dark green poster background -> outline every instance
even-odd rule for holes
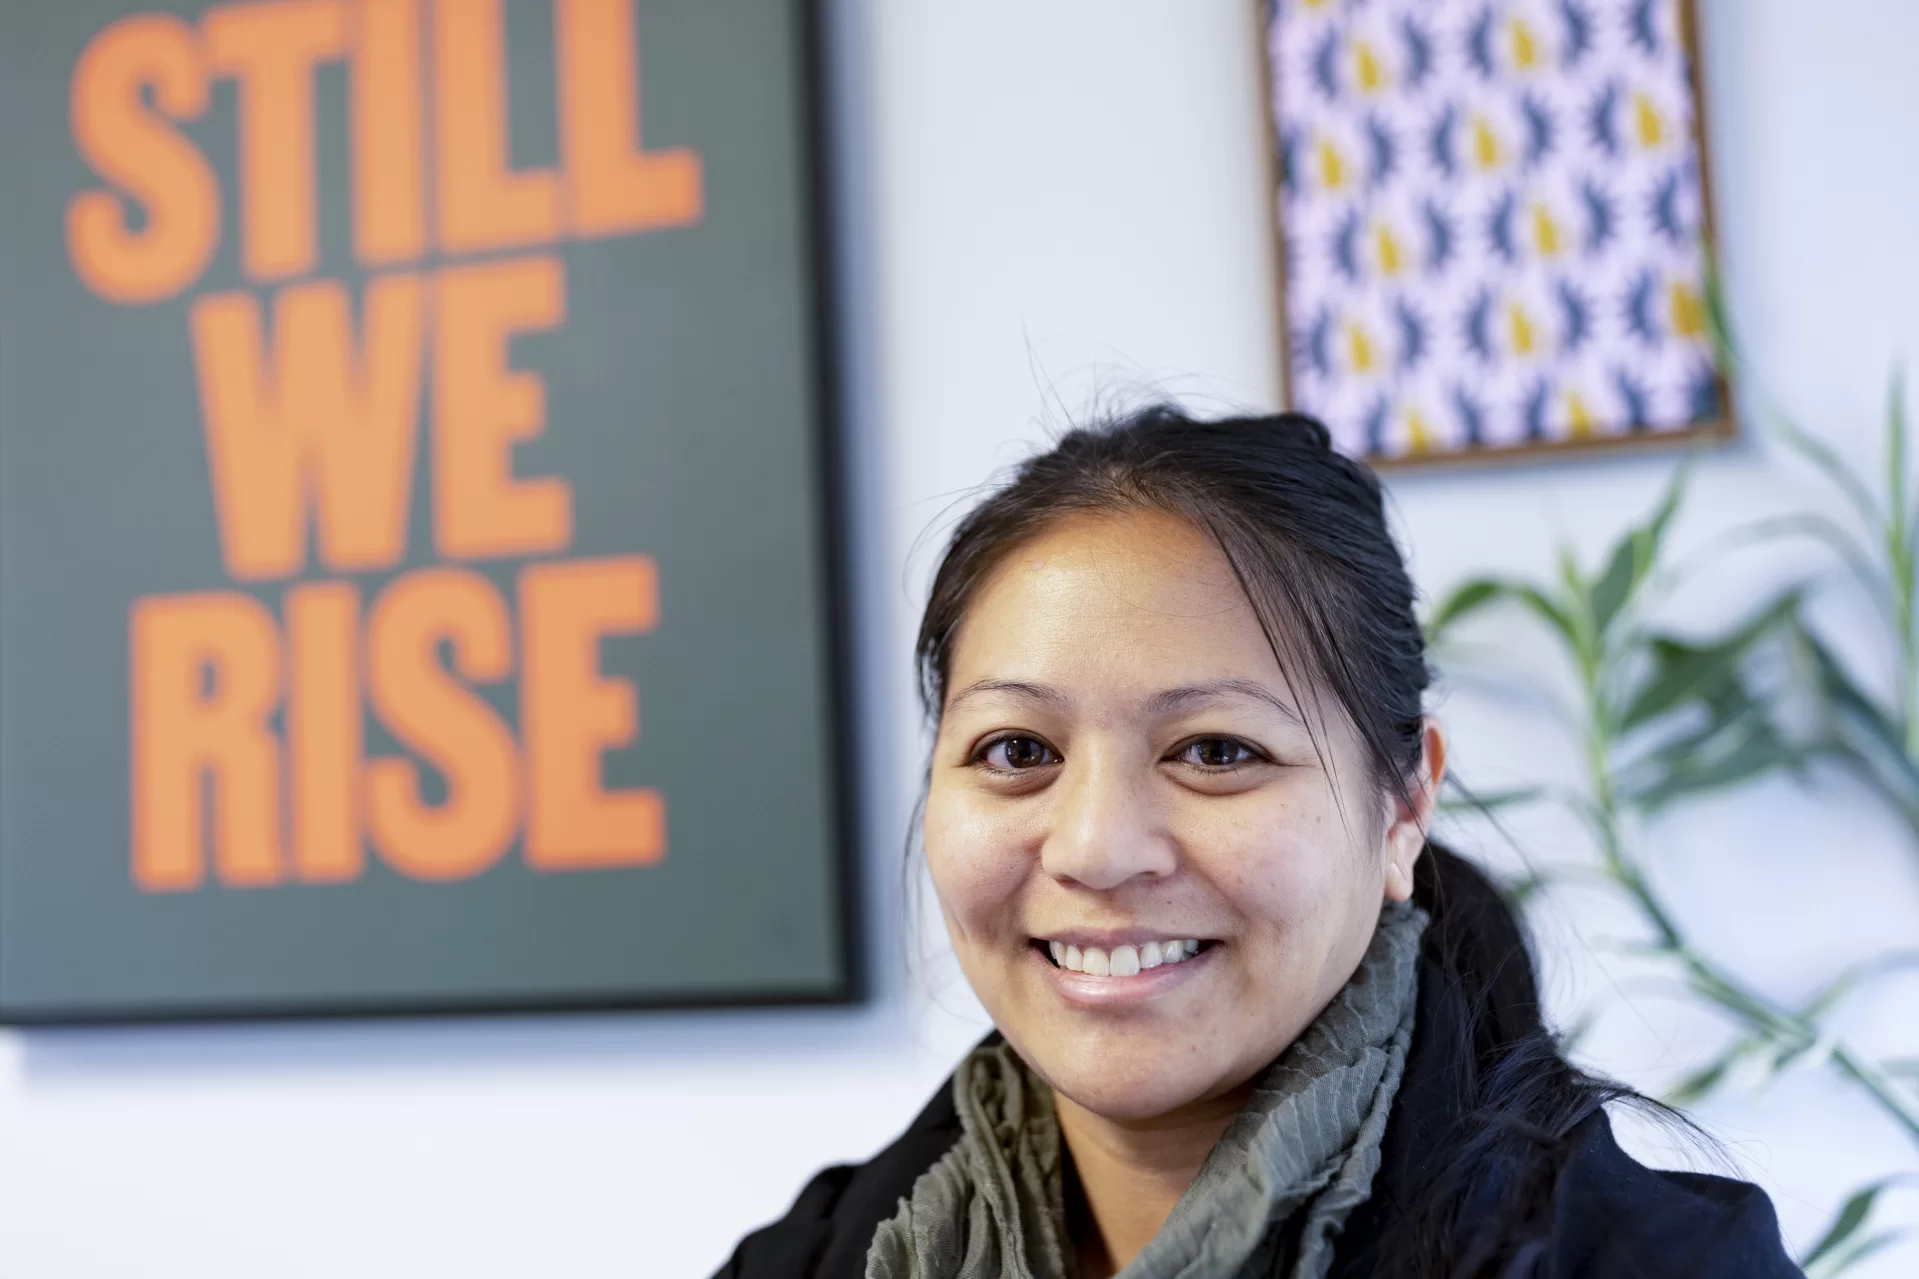
[[[832,596],[805,5],[777,0],[330,0],[222,5],[10,0],[0,7],[0,1017],[11,1021],[831,999],[850,994],[841,863]]]

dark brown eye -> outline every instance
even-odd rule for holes
[[[981,757],[989,767],[1010,771],[1025,770],[1056,762],[1057,757],[1049,746],[1037,738],[1016,735],[998,739],[987,746]]]
[[[1213,737],[1198,739],[1187,744],[1178,754],[1182,761],[1202,768],[1215,769],[1231,768],[1252,762],[1260,757],[1245,743],[1233,738]]]

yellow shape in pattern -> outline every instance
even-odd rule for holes
[[[1568,389],[1565,398],[1569,438],[1576,439],[1590,439],[1594,433],[1596,423],[1592,413],[1581,394],[1575,389]]]
[[[1355,71],[1357,83],[1362,92],[1369,94],[1376,93],[1386,87],[1387,78],[1384,64],[1369,44],[1361,39],[1354,44]]]
[[[1419,412],[1416,406],[1408,405],[1405,410],[1405,420],[1407,435],[1406,451],[1411,454],[1423,454],[1431,451],[1433,444],[1431,428]]]
[[[1563,236],[1557,223],[1549,210],[1543,202],[1535,202],[1532,211],[1532,217],[1535,245],[1538,253],[1543,257],[1555,257],[1561,252],[1563,245]]]
[[[1347,335],[1351,367],[1355,373],[1370,373],[1377,367],[1378,359],[1374,344],[1361,325],[1356,322],[1348,322]]]
[[[1473,148],[1475,161],[1480,168],[1489,170],[1498,166],[1501,160],[1502,150],[1499,139],[1489,123],[1482,117],[1475,117],[1473,124]]]
[[[1507,309],[1512,349],[1514,354],[1523,356],[1532,354],[1539,346],[1536,324],[1518,302],[1510,302]]]
[[[1634,94],[1634,129],[1640,145],[1648,150],[1657,147],[1666,139],[1667,125],[1658,108],[1644,92]]]
[[[1337,148],[1327,139],[1321,136],[1317,146],[1321,183],[1328,190],[1337,191],[1344,187],[1348,179],[1348,166]]]
[[[1379,269],[1383,275],[1392,276],[1399,274],[1406,266],[1406,253],[1388,225],[1382,222],[1375,227],[1375,236]]]
[[[1674,336],[1695,340],[1705,335],[1708,329],[1706,310],[1700,294],[1676,278],[1669,283],[1668,294],[1669,323]]]
[[[1541,56],[1538,39],[1524,19],[1516,15],[1509,20],[1514,68],[1521,70],[1531,70],[1540,64]]]

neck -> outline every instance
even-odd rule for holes
[[[1062,1094],[1054,1094],[1059,1126],[1071,1156],[1073,1176],[1068,1185],[1068,1225],[1078,1257],[1080,1279],[1107,1279],[1133,1260],[1156,1235],[1243,1104],[1251,1084],[1221,1097],[1203,1100],[1166,1115],[1135,1121],[1109,1119],[1089,1111]]]

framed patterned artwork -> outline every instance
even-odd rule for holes
[[[1263,25],[1271,138],[1276,158],[1284,381],[1289,405],[1325,419],[1343,450],[1384,465],[1647,443],[1731,431],[1730,402],[1709,331],[1707,297],[1712,227],[1693,0],[1264,0]]]

